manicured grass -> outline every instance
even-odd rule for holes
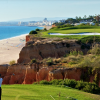
[[[58,33],[67,34],[76,33],[89,32],[93,32],[100,33],[100,26],[73,26],[75,27],[70,27],[58,28],[54,28],[44,32],[41,32],[41,37],[45,37],[52,38],[54,37],[65,38],[65,37],[70,38],[70,37],[76,39],[78,38],[76,37],[80,38],[85,37],[87,36],[55,36],[57,35],[53,36],[48,35],[48,33]]]
[[[78,100],[100,100],[100,95],[97,95],[84,92],[74,89],[67,87],[60,87],[49,85],[38,85],[33,84],[29,85],[2,85],[3,94],[2,95],[2,100],[75,100],[68,97],[70,97],[74,98]],[[60,98],[58,94],[60,93]]]

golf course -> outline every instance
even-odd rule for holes
[[[30,85],[2,85],[2,100],[100,100],[100,95],[93,94],[84,92],[79,90],[73,89],[69,87],[54,86],[50,85],[44,85],[32,84]]]
[[[59,27],[54,27],[49,30],[45,31],[40,31],[38,35],[42,37],[54,38],[55,37],[63,38],[76,39],[81,39],[81,38],[89,36],[90,35],[76,35],[78,36],[74,35],[70,35],[72,36],[68,35],[63,35],[65,36],[61,35],[50,35],[47,33],[55,33],[68,34],[84,33],[100,33],[100,26],[72,26],[68,27],[67,25],[67,27],[65,26],[61,27],[61,25],[59,29]]]

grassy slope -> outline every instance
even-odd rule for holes
[[[95,32],[100,33],[100,26],[73,26],[75,27],[71,27],[57,28],[51,29],[47,31],[41,33],[42,35],[42,37],[46,37],[50,38],[57,37],[63,38],[67,37],[68,38],[79,39],[84,37],[88,37],[86,36],[79,36],[81,35],[77,36],[51,36],[47,34],[50,33],[60,33],[67,34],[76,33],[89,32]]]
[[[67,87],[65,88],[58,87],[45,85],[44,86],[42,85],[3,85],[2,87],[3,91],[2,100],[53,100],[50,96],[50,95],[56,99],[54,100],[71,100],[73,99],[69,99],[65,97],[72,97],[77,99],[78,100],[100,100],[100,95],[97,95],[83,92],[75,89],[71,89]],[[61,92],[61,95],[59,99],[57,94],[60,92]]]

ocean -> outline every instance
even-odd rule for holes
[[[35,30],[36,28],[43,29],[43,27],[39,27],[35,26],[34,27],[24,26],[0,26],[0,40],[5,39],[6,39],[17,36],[27,34],[32,30]]]

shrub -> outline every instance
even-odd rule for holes
[[[72,65],[73,64],[78,64],[74,61],[69,62],[68,64]]]
[[[44,31],[47,31],[46,27],[45,29],[44,27]]]
[[[92,62],[90,57],[86,56],[85,56],[83,60],[79,65],[79,66],[84,67],[91,67],[92,66]]]
[[[97,45],[95,45],[90,51],[91,54],[100,55],[100,47]]]
[[[66,47],[70,48],[68,47],[70,47],[70,44],[68,43],[66,43]]]
[[[51,65],[53,65],[53,60],[51,58],[48,58],[47,62],[46,60],[46,64],[50,66]]]
[[[70,51],[70,54],[68,55],[72,55],[77,56],[78,54],[79,53],[75,50],[76,51]]]
[[[34,63],[38,62],[35,60],[37,59],[32,59],[31,62],[31,64]]]
[[[75,87],[77,89],[81,90],[86,86],[87,82],[79,81],[77,81],[77,83]]]
[[[63,80],[62,79],[56,80],[58,79],[55,79],[49,82],[53,85],[62,85]]]
[[[33,30],[31,31],[30,31],[29,35],[36,34],[37,34],[37,32]]]
[[[36,30],[35,28],[35,31],[39,31],[41,30],[37,28]]]
[[[46,80],[43,80],[38,83],[42,84],[46,84],[44,85],[49,84],[51,83]]]
[[[96,83],[90,83],[81,81],[77,81],[73,79],[64,79],[66,80],[58,79],[60,80],[55,79],[49,82],[45,80],[40,81],[40,84],[44,84],[47,85],[45,84],[50,85],[55,85],[65,87],[64,85],[74,88],[85,91],[86,92],[93,93],[97,93],[95,94],[100,93],[100,89]],[[33,83],[36,84],[38,83]]]
[[[66,85],[73,88],[75,87],[77,83],[74,79],[70,80],[71,79],[66,79],[64,83],[64,85]]]
[[[69,55],[70,54],[65,54],[64,57],[68,57]]]
[[[15,60],[13,60],[8,63],[11,65],[15,64]]]
[[[55,63],[57,63],[61,62],[61,58],[57,58],[59,59],[55,59]]]
[[[78,55],[83,55],[83,52],[82,51],[78,51]]]
[[[99,93],[100,92],[100,88],[94,83],[90,83],[86,85],[83,89],[83,91],[91,93]]]
[[[67,63],[67,59],[62,59],[61,62],[63,63]]]
[[[33,84],[38,84],[38,82],[34,82]]]
[[[81,45],[81,49],[85,49],[86,46],[83,44]]]

